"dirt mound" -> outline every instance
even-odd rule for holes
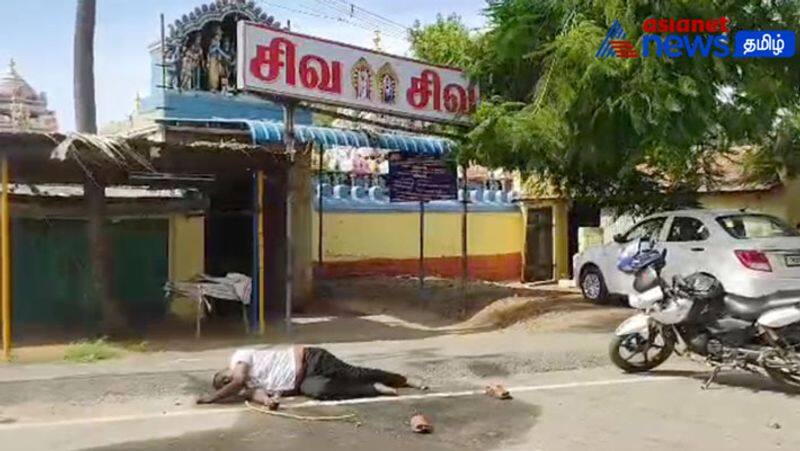
[[[593,307],[581,300],[578,295],[560,295],[538,296],[516,296],[499,299],[489,304],[465,321],[454,325],[453,328],[462,329],[505,328],[514,324],[534,319],[551,312],[573,312]]]
[[[511,328],[523,328],[529,332],[611,332],[625,319],[634,313],[629,309],[617,307],[615,308],[595,306],[589,306],[589,308],[569,311],[563,310],[551,311],[527,320],[518,322]]]
[[[623,308],[623,314],[616,313],[619,309],[592,305],[584,300],[577,292],[551,287],[531,287],[473,282],[463,291],[457,281],[443,280],[426,280],[425,290],[421,290],[417,280],[400,278],[370,278],[326,281],[319,284],[317,292],[320,301],[356,317],[392,317],[394,326],[418,325],[428,331],[461,331],[499,329],[515,326],[547,331],[568,330],[574,326],[580,329],[591,329],[597,319],[597,326],[603,330],[630,312]]]
[[[520,328],[527,331],[548,332],[583,331],[588,332],[611,332],[619,323],[632,314],[630,309],[620,306],[599,306],[588,303],[578,295],[568,294],[546,296],[516,296],[500,299],[486,306],[466,321],[456,324],[451,328],[460,330],[477,329]]]

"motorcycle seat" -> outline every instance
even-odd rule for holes
[[[724,299],[726,310],[735,318],[751,321],[755,321],[762,314],[772,309],[800,304],[800,292],[789,293],[785,292],[777,292],[772,294],[760,297],[749,297],[727,294]]]

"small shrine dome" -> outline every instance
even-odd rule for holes
[[[0,76],[0,132],[35,131],[50,133],[58,130],[58,125],[55,113],[47,108],[47,98],[45,93],[38,93],[19,75],[12,58],[6,72]]]
[[[24,100],[37,102],[42,100],[40,95],[20,76],[16,70],[14,61],[12,59],[6,73],[0,77],[0,99],[7,100],[14,98],[18,100]]]

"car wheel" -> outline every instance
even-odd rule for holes
[[[600,304],[607,302],[609,296],[605,282],[601,272],[596,266],[591,265],[584,268],[579,281],[581,290],[584,298],[593,303]]]

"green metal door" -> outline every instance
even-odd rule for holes
[[[97,300],[90,298],[90,285],[86,223],[81,220],[51,220],[15,219],[12,224],[13,260],[12,273],[14,330],[31,330],[28,326],[50,330],[92,331],[100,321],[102,311]],[[164,316],[166,309],[162,288],[168,276],[168,219],[151,220],[131,220],[109,223],[108,232],[112,257],[113,293],[132,326]]]
[[[88,298],[89,288],[87,242],[84,222],[79,220],[51,220],[15,219],[12,223],[12,263],[13,317],[15,326],[24,325],[88,327],[100,319],[100,308]]]
[[[154,220],[129,220],[112,223],[109,232],[113,256],[114,294],[121,303],[123,311],[132,325],[143,325],[148,321],[162,317],[168,308],[164,298],[163,287],[168,278],[168,219],[156,219]]]

